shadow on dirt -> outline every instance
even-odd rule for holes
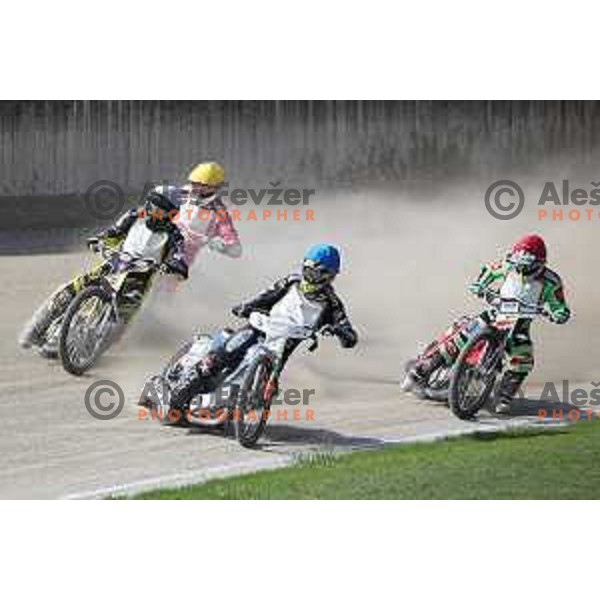
[[[577,407],[572,404],[560,402],[551,402],[533,398],[515,398],[511,405],[511,416],[515,417],[524,416],[533,416],[538,417],[540,421],[549,419],[557,422],[568,420],[568,413],[573,410],[585,410],[586,407]]]
[[[325,446],[331,448],[337,448],[362,447],[366,448],[381,447],[385,445],[384,441],[378,438],[358,436],[349,436],[324,428],[312,428],[279,424],[273,424],[268,426],[262,440],[269,445],[299,445],[297,446],[314,445]]]
[[[305,447],[316,446],[332,449],[353,448],[368,448],[383,447],[386,443],[379,438],[356,436],[349,436],[324,428],[312,428],[293,425],[274,424],[268,424],[265,432],[255,447],[258,450],[273,450],[279,447],[301,446]],[[213,428],[193,426],[187,426],[190,435],[211,435],[223,437],[231,437],[231,432],[224,426]]]

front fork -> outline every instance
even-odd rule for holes
[[[283,365],[281,359],[276,359],[274,363],[268,380],[263,394],[263,401],[266,403],[270,403],[277,394],[279,390],[279,378],[281,373],[283,369]]]
[[[117,291],[113,289],[111,285],[105,285],[104,288],[111,296],[111,304],[110,308],[102,318],[95,328],[96,331],[102,332],[102,336],[99,336],[98,343],[101,344],[105,344],[110,338],[111,340],[115,331],[118,331],[120,327],[124,326],[124,321],[120,318],[117,299]]]
[[[480,370],[482,377],[487,380],[490,377],[495,373],[499,374],[503,371],[503,362],[505,350],[507,334],[503,332],[499,334],[499,344],[489,356],[486,354],[482,357]]]

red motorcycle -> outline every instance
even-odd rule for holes
[[[449,406],[454,414],[461,419],[472,419],[493,395],[496,384],[503,372],[506,353],[506,345],[519,321],[523,319],[534,319],[539,316],[548,316],[547,312],[539,305],[524,302],[514,298],[503,298],[494,293],[487,293],[487,299],[490,307],[469,331],[469,340],[463,348],[453,366],[448,393]]]

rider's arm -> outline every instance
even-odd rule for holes
[[[104,239],[108,239],[121,240],[127,233],[138,217],[137,209],[131,209],[119,217],[119,218],[113,225],[99,233],[97,237]]]
[[[566,301],[563,284],[559,276],[554,272],[549,269],[545,269],[543,276],[543,281],[542,302],[550,314],[551,320],[556,323],[561,324],[566,323],[569,319],[571,313]]]
[[[239,258],[242,253],[242,248],[238,233],[236,230],[230,215],[224,207],[218,210],[212,226],[208,232],[209,241],[208,242],[210,249],[217,251],[232,258]]]
[[[185,241],[180,229],[170,221],[168,231],[168,239],[164,254],[163,263],[171,273],[178,275],[185,279],[188,279],[189,269],[185,256],[184,247]]]
[[[343,348],[352,348],[358,343],[358,335],[352,326],[346,313],[344,305],[338,296],[332,292],[329,298],[329,305],[326,317],[326,324],[330,324],[334,333],[340,341]]]
[[[481,269],[478,278],[468,286],[468,290],[472,293],[479,296],[484,295],[485,291],[489,290],[492,285],[503,280],[506,275],[506,269],[504,263],[496,261],[484,264]]]
[[[277,280],[270,286],[262,291],[254,297],[244,302],[235,308],[234,312],[237,312],[241,316],[247,317],[252,311],[261,310],[268,310],[282,298],[293,284],[300,280],[300,275],[291,275]]]

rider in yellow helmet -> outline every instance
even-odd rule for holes
[[[185,240],[185,254],[189,265],[191,265],[198,251],[204,246],[234,258],[241,256],[241,246],[238,235],[230,215],[226,208],[220,195],[220,191],[225,182],[225,172],[223,166],[216,162],[204,162],[195,166],[189,174],[179,218],[176,222]]]
[[[107,244],[121,247],[126,252],[135,256],[148,256],[153,251],[159,252],[166,271],[187,280],[189,267],[200,248],[204,246],[232,257],[241,256],[241,245],[232,221],[219,194],[225,175],[223,167],[215,162],[200,163],[189,173],[187,186],[160,185],[150,190],[144,199],[143,207],[130,209],[113,225],[99,235]],[[102,264],[75,278],[60,288],[38,309],[21,334],[20,345],[25,348],[38,345],[43,356],[50,358],[57,356],[56,334],[51,341],[46,339],[46,333],[51,323],[61,316],[79,291],[99,278],[102,272]],[[178,213],[179,219],[154,218],[155,212],[159,214]],[[139,289],[140,305],[149,287],[144,283]],[[90,247],[97,247],[98,237],[90,238]],[[147,215],[140,219],[140,208]]]
[[[225,181],[225,173],[224,169],[219,163],[213,162],[206,162],[199,164],[193,168],[188,177],[188,180],[191,185],[193,191],[201,195],[206,196],[214,194],[217,190]]]

